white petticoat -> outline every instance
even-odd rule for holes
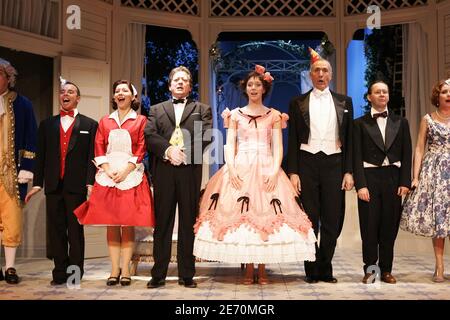
[[[268,236],[268,241],[262,241],[259,235],[255,232],[247,225],[243,224],[235,232],[227,232],[222,242],[214,238],[207,220],[200,227],[196,235],[194,245],[194,256],[205,260],[226,262],[231,263],[259,263],[263,264],[272,263],[286,263],[302,261],[315,261],[315,244],[316,238],[311,228],[307,236],[298,233],[285,224],[275,233]]]

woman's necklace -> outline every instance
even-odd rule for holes
[[[436,113],[439,118],[445,121],[449,121],[450,120],[450,116],[444,117],[444,116],[440,114],[438,110],[436,110]]]

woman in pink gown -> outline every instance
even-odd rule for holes
[[[144,130],[146,123],[146,118],[136,113],[140,103],[135,99],[134,87],[127,80],[119,80],[113,84],[113,109],[118,109],[100,120],[95,140],[95,163],[99,169],[96,175],[93,190],[90,198],[74,211],[80,223],[84,225],[106,225],[108,247],[112,264],[111,274],[107,281],[108,286],[120,284],[128,286],[131,282],[129,266],[132,257],[134,244],[134,226],[154,226],[154,219],[153,200],[142,162],[145,152]],[[122,266],[120,260],[122,256]]]
[[[249,101],[247,107],[231,110],[225,110],[222,115],[227,132],[227,144],[224,148],[226,164],[210,179],[201,200],[199,216],[195,225],[194,256],[207,260],[246,264],[246,273],[243,284],[268,284],[265,268],[266,263],[284,263],[308,260],[315,261],[315,244],[316,240],[311,223],[296,201],[296,193],[281,167],[283,153],[282,134],[281,129],[286,127],[288,116],[263,105],[263,99],[270,90],[273,78],[259,65],[240,84]],[[257,276],[254,275],[254,263],[259,263]]]

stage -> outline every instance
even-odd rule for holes
[[[232,302],[243,300],[413,300],[450,300],[450,279],[443,283],[433,283],[431,279],[434,269],[434,257],[430,255],[415,255],[395,254],[393,274],[397,279],[397,284],[388,284],[378,281],[374,284],[368,285],[361,283],[362,269],[361,255],[359,251],[338,248],[334,260],[334,275],[338,280],[338,284],[330,284],[322,282],[315,284],[309,284],[303,281],[303,263],[279,264],[266,265],[271,283],[267,285],[240,285],[243,273],[238,265],[219,263],[197,263],[197,271],[195,279],[198,283],[198,288],[190,289],[178,285],[176,265],[171,263],[165,287],[154,289],[147,289],[146,284],[150,277],[151,264],[140,263],[130,287],[106,287],[106,280],[109,275],[110,262],[108,258],[88,259],[85,263],[85,274],[79,289],[71,289],[64,285],[58,286],[50,286],[52,264],[51,260],[33,259],[20,259],[16,266],[22,281],[17,286],[9,285],[4,281],[0,281],[0,300],[194,300],[198,301],[209,300],[224,300]],[[445,256],[447,275],[450,268],[449,257]]]

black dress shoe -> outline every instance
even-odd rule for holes
[[[8,268],[5,273],[5,279],[8,284],[18,284],[19,282],[19,276],[18,276],[15,268]]]
[[[183,285],[188,288],[195,288],[197,287],[197,283],[191,278],[182,278],[184,279],[179,279],[178,282],[179,285]]]
[[[2,269],[0,267],[0,281],[3,281],[4,279],[4,277]]]
[[[304,281],[311,284],[319,282],[317,281],[319,280],[315,277],[309,276],[305,276],[304,279]]]
[[[165,280],[163,279],[152,278],[147,284],[147,288],[152,289],[152,288],[156,288],[160,287],[165,286]]]
[[[119,276],[115,277],[109,277],[107,280],[106,285],[109,286],[114,286],[118,284],[119,282]]]
[[[121,285],[124,286],[129,286],[131,283],[131,278],[129,277],[121,277],[120,282]]]
[[[119,284],[121,274],[121,270],[120,268],[118,276],[114,276],[114,277],[112,276],[107,279],[106,285],[109,286],[114,286],[118,284]]]
[[[51,286],[57,286],[66,284],[67,281],[65,280],[52,280],[50,283]]]
[[[325,277],[321,277],[320,280],[324,282],[331,283],[337,283],[338,281],[335,277],[331,276],[327,276]]]

